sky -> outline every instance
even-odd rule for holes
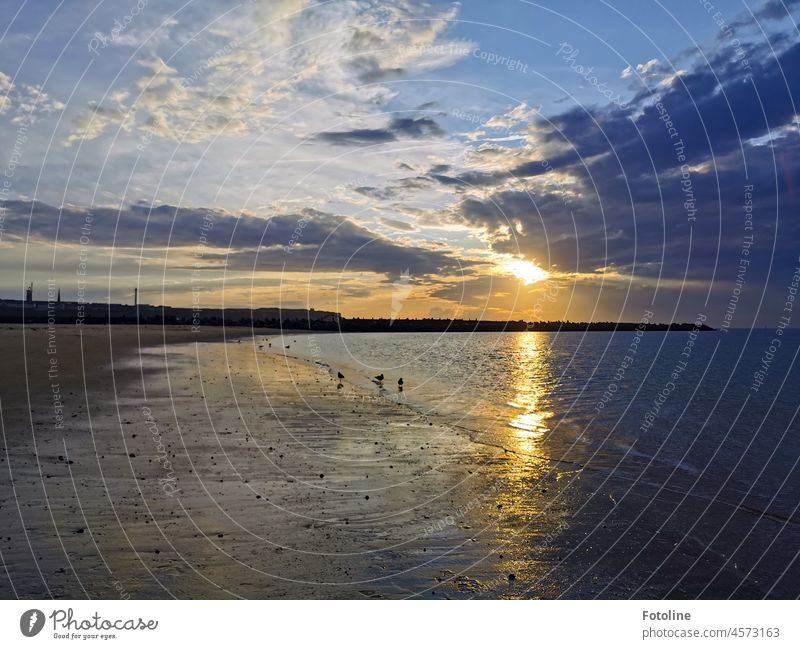
[[[800,3],[796,0],[646,0],[453,2],[257,0],[243,2],[124,0],[109,2],[3,0],[0,4],[0,255],[0,298],[22,298],[29,282],[42,300],[49,284],[59,286],[63,298],[132,303],[134,287],[144,303],[202,307],[277,306],[329,309],[350,317],[420,317],[637,322],[649,312],[662,322],[706,319],[711,326],[774,327],[794,298],[792,283],[799,264],[798,198],[800,67]]]

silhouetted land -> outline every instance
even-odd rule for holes
[[[508,321],[476,320],[459,319],[457,320],[424,318],[420,319],[403,319],[391,321],[387,319],[342,318],[339,322],[339,330],[346,332],[498,332],[507,331],[511,332],[526,331],[633,331],[640,327],[649,331],[690,331],[695,329],[695,323],[653,323],[645,327],[636,322],[591,322],[549,321],[527,322],[522,320]],[[698,328],[699,331],[715,331],[710,327],[703,325]]]
[[[326,331],[357,332],[471,332],[560,331],[631,331],[644,326],[639,323],[631,322],[512,321],[427,318],[414,319],[362,318],[343,318],[339,313],[312,309],[247,308],[207,309],[163,306],[49,301],[0,300],[0,323],[102,324],[181,325],[193,327],[220,326]],[[645,329],[649,331],[690,331],[696,328],[693,323],[651,323]],[[709,327],[701,324],[699,331],[714,331]]]

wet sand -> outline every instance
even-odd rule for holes
[[[773,519],[677,488],[663,489],[661,479],[635,480],[637,466],[611,472],[602,455],[591,461],[578,455],[569,429],[539,439],[521,434],[505,420],[492,425],[419,408],[389,380],[384,388],[353,372],[295,356],[303,350],[300,332],[280,340],[270,332],[205,328],[196,334],[181,328],[57,327],[54,337],[45,327],[0,327],[0,352],[5,360],[0,385],[0,597],[56,598],[611,598],[712,597],[720,593],[759,599],[781,576],[767,563],[749,578],[742,554],[728,567],[730,555],[711,546],[699,535],[686,535],[701,509],[713,533],[725,519],[745,532],[761,521],[755,544],[785,538],[791,542],[773,544],[784,553],[794,553],[795,522]],[[636,555],[656,571],[630,567],[630,558]],[[776,597],[793,591],[791,570]],[[351,380],[337,381],[338,368]],[[789,565],[781,555],[774,566]]]
[[[26,330],[24,356],[20,327],[0,328],[0,352],[9,360],[1,386],[3,451],[0,467],[0,547],[5,570],[0,571],[0,597],[125,598],[333,598],[518,596],[524,591],[509,577],[519,560],[498,547],[508,490],[484,477],[487,471],[498,476],[515,458],[500,448],[474,443],[466,433],[430,416],[420,416],[398,400],[402,395],[337,382],[334,369],[291,357],[288,350],[269,348],[263,333],[229,329],[227,344],[207,343],[219,338],[222,330],[167,330],[117,326],[110,335],[106,327],[57,327],[55,353],[49,355],[47,327]],[[63,414],[52,400],[57,382]],[[58,375],[48,374],[55,356]]]

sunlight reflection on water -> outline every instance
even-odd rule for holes
[[[521,451],[530,452],[536,450],[539,444],[534,441],[544,436],[549,431],[548,420],[555,414],[545,408],[549,386],[553,384],[553,377],[548,376],[548,364],[543,357],[544,340],[540,334],[515,337],[517,357],[519,361],[514,370],[514,387],[517,395],[507,404],[520,412],[508,422],[508,426],[516,430],[517,445]]]

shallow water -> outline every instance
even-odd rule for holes
[[[553,596],[792,597],[800,595],[800,568],[796,559],[800,546],[800,425],[795,418],[800,375],[796,366],[800,333],[787,330],[760,387],[753,382],[775,335],[772,331],[693,332],[414,334],[377,334],[311,335],[290,340],[291,352],[344,373],[347,381],[370,386],[390,399],[402,400],[419,413],[434,413],[469,432],[473,440],[504,449],[518,459],[495,471],[508,501],[503,522],[512,536],[505,541],[534,560],[556,565],[542,571],[536,584]],[[381,386],[370,379],[381,372],[386,376]],[[402,393],[397,386],[398,377],[405,379]]]
[[[757,392],[750,388],[773,339],[771,333],[643,333],[613,334],[295,335],[268,345],[265,339],[147,348],[89,372],[90,396],[67,399],[65,431],[54,431],[48,401],[5,411],[7,478],[0,477],[0,513],[6,581],[0,580],[0,595],[75,597],[129,594],[133,597],[291,597],[726,598],[797,597],[800,593],[800,549],[796,354],[800,335],[786,331]],[[77,372],[64,392],[80,395],[85,379]],[[372,378],[381,371],[386,375],[380,386]]]

